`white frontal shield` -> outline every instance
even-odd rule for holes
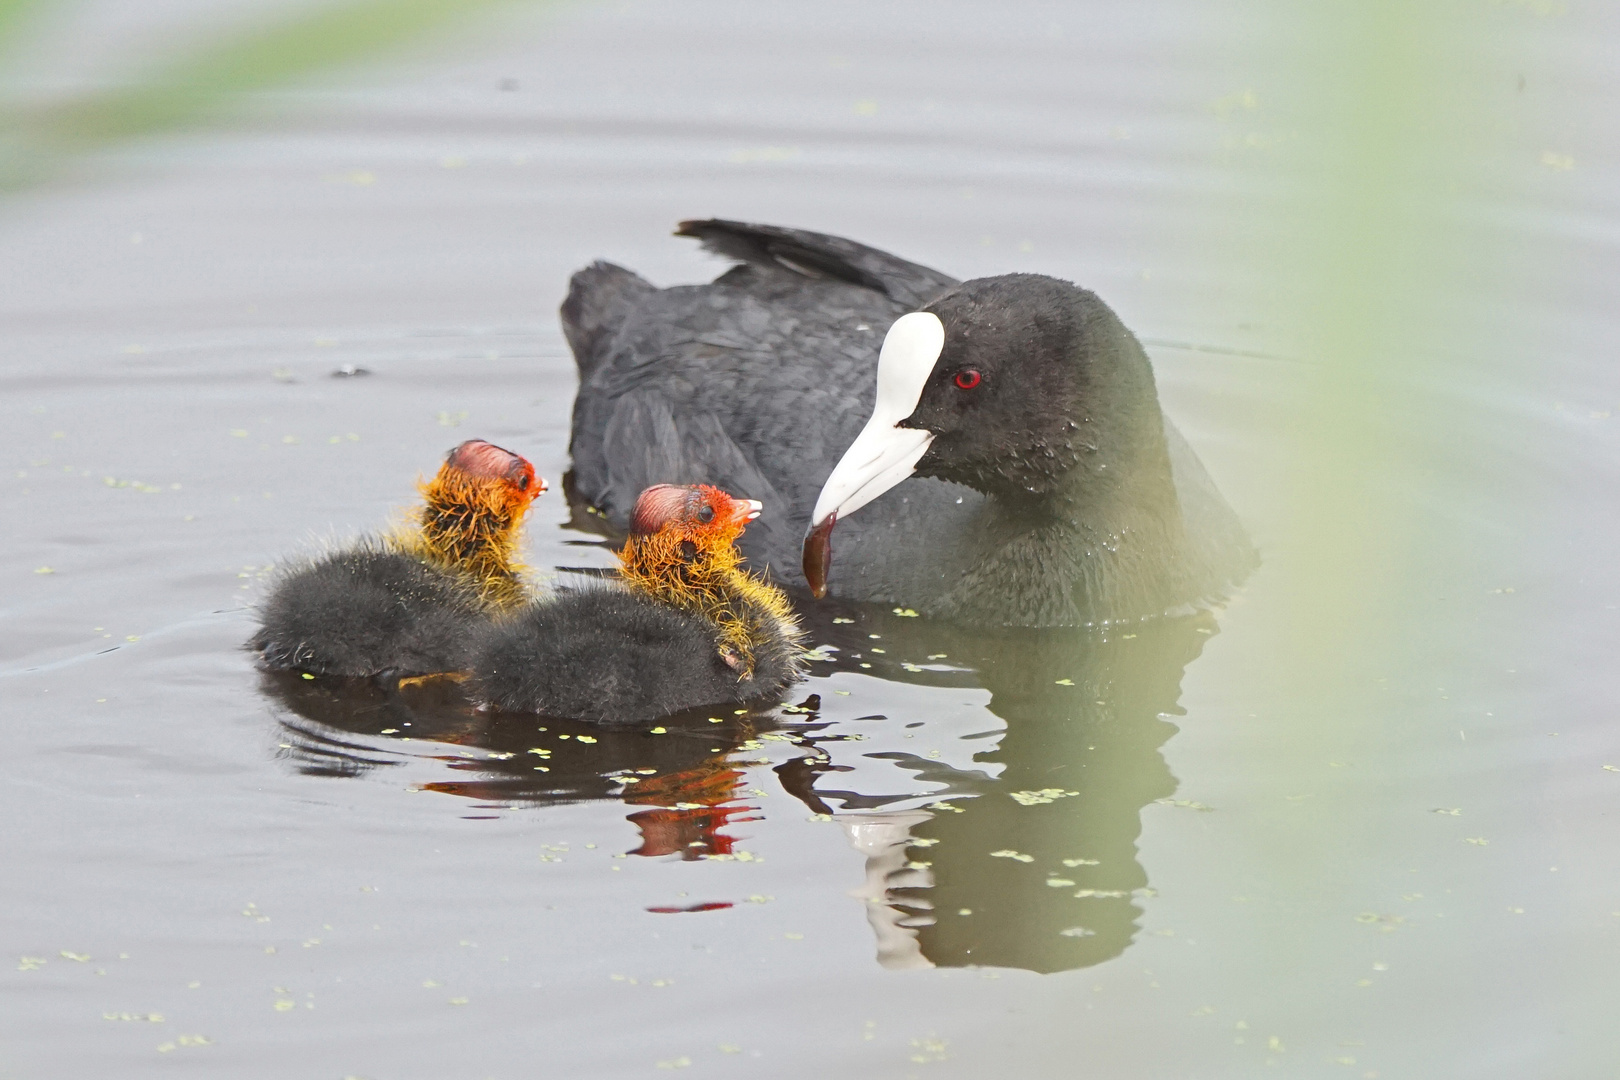
[[[928,312],[912,312],[896,320],[887,333],[879,357],[876,381],[876,397],[871,417],[836,465],[821,491],[812,513],[811,528],[818,527],[831,516],[845,517],[911,475],[916,464],[932,440],[932,432],[895,426],[912,414],[944,346],[944,327],[938,317]]]

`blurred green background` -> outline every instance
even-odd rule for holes
[[[220,122],[245,103],[249,95],[373,62],[405,49],[428,47],[467,28],[493,9],[521,3],[541,7],[535,0],[363,0],[347,3],[309,5],[290,14],[262,13],[247,26],[204,40],[132,78],[56,100],[21,102],[13,99],[0,106],[0,189],[15,190],[38,184],[57,174],[72,157],[124,140]],[[27,53],[31,33],[51,14],[74,5],[43,0],[0,0],[0,58]]]

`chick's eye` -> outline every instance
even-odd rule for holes
[[[708,523],[712,521],[715,515],[714,508],[708,504],[703,504],[697,513],[698,520],[703,523]]]
[[[956,374],[953,381],[956,387],[963,390],[969,390],[979,385],[981,378],[980,372],[974,369],[964,369]]]
[[[516,485],[520,491],[525,491],[528,489],[530,482],[530,478],[526,475],[521,475],[518,479]]]

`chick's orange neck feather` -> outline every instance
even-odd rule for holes
[[[623,580],[632,591],[700,617],[717,627],[722,652],[745,679],[753,673],[755,643],[764,635],[774,631],[796,642],[800,634],[797,620],[785,593],[740,568],[741,557],[733,543],[743,530],[743,523],[718,517],[712,523],[674,522],[649,535],[631,537],[618,554]]]
[[[413,514],[411,522],[392,538],[401,548],[428,559],[459,569],[472,576],[484,601],[496,607],[511,607],[526,598],[521,573],[524,568],[517,560],[520,528],[533,496],[503,479],[472,476],[447,462],[432,480],[419,486],[424,502]]]

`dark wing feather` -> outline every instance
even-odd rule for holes
[[[698,238],[708,250],[750,264],[784,267],[809,278],[837,280],[875,290],[907,308],[916,308],[960,282],[945,274],[845,238],[798,229],[717,219],[681,221],[675,235]]]

